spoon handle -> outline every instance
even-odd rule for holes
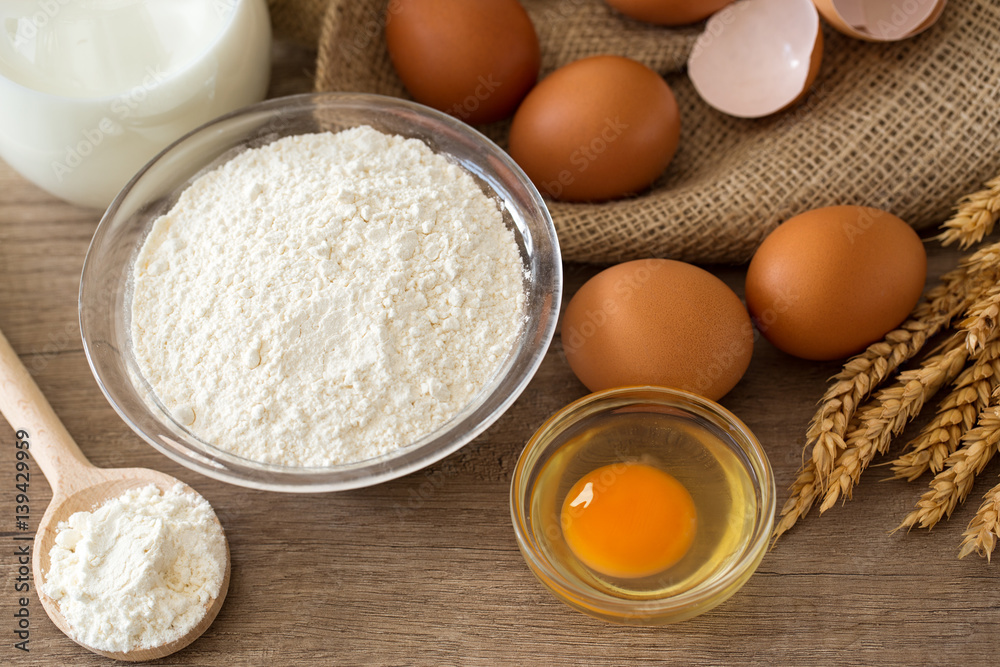
[[[65,488],[67,481],[92,466],[67,431],[5,337],[0,330],[0,411],[14,430],[26,430],[30,437],[30,454],[42,470],[53,489],[53,493]]]

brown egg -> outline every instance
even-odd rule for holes
[[[664,25],[683,25],[698,22],[723,8],[735,0],[606,0],[607,4],[629,17],[642,21]]]
[[[811,360],[840,359],[859,352],[902,323],[919,299],[926,280],[926,252],[918,235],[902,219],[878,209],[855,206],[836,206],[813,210],[791,218],[772,232],[759,247],[749,266],[746,281],[746,302],[762,334],[775,346],[792,355]]]
[[[618,386],[650,384],[678,388],[718,400],[741,379],[749,364],[753,348],[753,327],[749,316],[737,295],[715,276],[696,266],[673,260],[649,259],[623,263],[604,270],[584,284],[566,306],[562,323],[562,342],[569,364],[576,375],[592,392]]]
[[[516,112],[510,131],[509,152],[543,194],[567,201],[600,201],[635,193],[649,186],[665,169],[676,152],[680,135],[680,119],[676,100],[668,85],[657,73],[638,62],[620,56],[596,56],[577,61],[557,70],[543,80],[530,92]]]
[[[390,0],[386,15],[386,36],[389,53],[399,77],[415,100],[471,123],[489,123],[509,116],[536,82],[540,64],[540,48],[534,28],[527,14],[517,0]]]

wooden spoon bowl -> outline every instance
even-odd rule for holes
[[[64,486],[53,498],[41,520],[35,537],[32,566],[35,588],[44,609],[55,625],[72,640],[73,635],[55,600],[44,593],[42,584],[50,565],[50,553],[55,541],[58,524],[69,519],[76,512],[93,510],[110,500],[119,497],[129,489],[154,485],[164,493],[181,483],[184,492],[198,493],[173,477],[157,471],[141,468],[105,469],[88,466],[73,477],[75,488],[68,490]],[[113,659],[135,662],[157,659],[171,654],[185,647],[203,634],[215,619],[226,597],[230,579],[230,560],[227,540],[226,545],[226,568],[219,594],[207,603],[204,617],[192,630],[175,641],[156,647],[125,652],[103,651],[74,640],[86,649]]]
[[[64,427],[4,337],[0,332],[0,411],[14,429],[27,431],[30,437],[29,455],[42,470],[53,489],[52,499],[40,522],[34,541],[32,561],[33,578],[37,593],[48,616],[61,631],[73,639],[73,634],[56,601],[44,593],[42,585],[50,565],[50,552],[55,541],[58,525],[76,512],[93,510],[133,488],[155,485],[162,493],[180,483],[185,492],[197,493],[172,476],[153,470],[141,468],[100,469],[90,464]],[[135,662],[161,658],[182,649],[202,635],[215,619],[226,597],[230,579],[230,553],[226,539],[226,568],[219,594],[206,604],[205,614],[197,625],[177,640],[158,646],[126,652],[103,651],[74,640],[88,650],[113,659]]]

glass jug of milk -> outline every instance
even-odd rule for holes
[[[229,111],[264,98],[269,78],[271,33],[265,0],[3,0],[0,4],[0,157],[26,178],[55,195],[76,204],[104,208],[143,165],[174,140],[203,123]]]

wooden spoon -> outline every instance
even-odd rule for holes
[[[0,331],[0,411],[14,429],[26,431],[29,435],[30,457],[41,469],[52,487],[52,499],[40,522],[35,538],[32,564],[35,587],[46,613],[61,631],[73,638],[68,623],[60,611],[57,602],[42,592],[42,585],[50,563],[49,555],[55,539],[57,525],[79,511],[91,511],[106,502],[118,497],[128,489],[153,484],[164,493],[180,482],[186,492],[195,492],[175,478],[153,470],[140,468],[101,469],[90,464],[52,409],[4,336]],[[230,560],[227,540],[226,569],[219,595],[207,603],[205,617],[190,632],[170,643],[155,647],[124,652],[107,652],[75,641],[89,650],[107,657],[125,661],[142,661],[160,658],[180,650],[198,638],[213,622],[227,594],[230,578]]]

